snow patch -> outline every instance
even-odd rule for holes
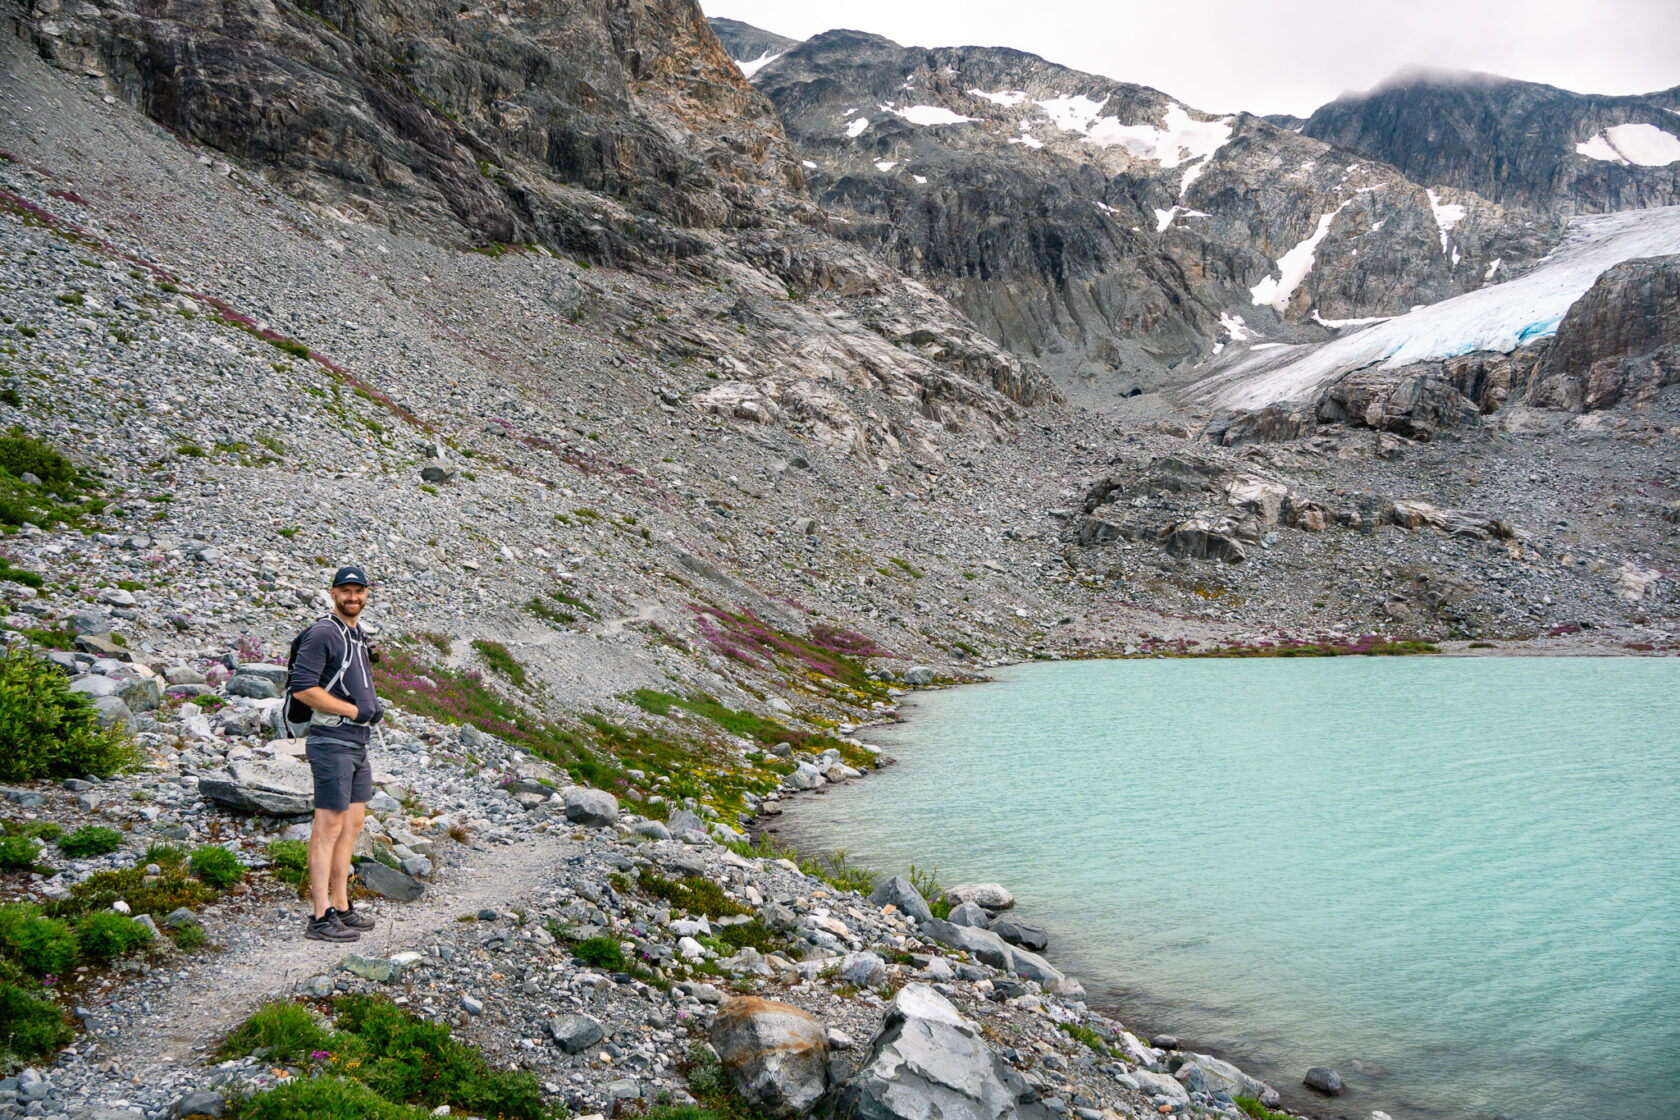
[[[870,121],[868,117],[859,117],[851,122],[846,129],[846,135],[850,138],[858,138],[869,127]]]
[[[1484,275],[1484,282],[1492,280],[1502,263],[1502,258],[1496,257],[1489,265]]]
[[[1247,341],[1255,337],[1241,315],[1233,315],[1227,312],[1221,312],[1219,326],[1228,334],[1232,341],[1236,342]]]
[[[1466,206],[1459,204],[1442,204],[1433,188],[1425,191],[1434,218],[1440,232],[1441,251],[1446,254],[1449,248],[1449,233],[1467,214]]]
[[[1652,167],[1661,166],[1680,161],[1680,138],[1656,125],[1645,123],[1631,123],[1611,127],[1576,145],[1575,150],[1579,154],[1595,160]]]
[[[1250,289],[1254,306],[1272,306],[1278,313],[1283,314],[1289,300],[1314,265],[1317,247],[1327,235],[1334,219],[1349,203],[1345,201],[1338,206],[1320,217],[1313,233],[1284,254],[1277,262],[1280,276],[1276,278],[1269,276]]]
[[[925,184],[929,181],[926,177],[919,175],[914,175],[913,173],[912,177],[917,184]]]
[[[1171,226],[1176,217],[1181,214],[1186,217],[1210,217],[1208,213],[1182,206],[1176,205],[1167,210],[1155,209],[1154,211],[1157,221],[1157,232],[1163,232]]]
[[[749,79],[760,69],[781,57],[785,52],[772,53],[766,49],[766,52],[756,59],[744,61],[735,59],[736,64],[744,76]]]
[[[889,172],[896,166],[897,161],[889,160],[879,160],[874,163],[875,168],[882,173]]]
[[[1029,94],[1023,91],[1007,91],[991,92],[978,89],[968,89],[968,93],[992,102],[1006,108],[1013,108],[1028,100]]]
[[[1625,260],[1680,253],[1680,205],[1576,218],[1562,244],[1542,262],[1520,276],[1396,316],[1325,343],[1280,363],[1277,355],[1246,357],[1199,383],[1189,391],[1207,403],[1227,408],[1256,409],[1277,401],[1305,399],[1345,373],[1379,363],[1388,369],[1480,351],[1507,352],[1553,334],[1568,308],[1585,293],[1605,270]]]
[[[819,166],[815,162],[808,160],[802,160],[802,167],[809,169],[815,169]]]
[[[1362,327],[1386,321],[1393,316],[1378,316],[1342,319],[1325,319],[1321,317],[1318,311],[1314,308],[1311,317],[1314,321],[1323,326],[1332,329],[1345,329],[1351,327]]]
[[[973,122],[978,119],[959,114],[945,107],[930,105],[917,105],[898,110],[891,103],[878,106],[884,111],[891,112],[912,123],[921,126],[948,125]]]
[[[1100,115],[1108,100],[1098,102],[1082,95],[1071,95],[1035,101],[1061,130],[1082,133],[1086,142],[1101,147],[1124,147],[1133,157],[1158,162],[1164,170],[1208,159],[1230,138],[1232,117],[1211,121],[1195,121],[1178,103],[1170,104],[1164,113],[1162,127],[1151,124],[1124,125],[1115,117]]]

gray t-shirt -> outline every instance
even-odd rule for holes
[[[290,680],[290,690],[295,693],[314,687],[326,687],[330,695],[350,703],[371,708],[376,702],[364,632],[360,626],[348,627],[330,615],[313,625],[299,644]],[[365,745],[370,739],[370,727],[354,724],[347,719],[336,725],[312,724],[309,738],[325,738],[352,745]]]

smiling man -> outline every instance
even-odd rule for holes
[[[294,697],[314,710],[306,740],[306,755],[313,773],[314,817],[309,846],[308,867],[313,912],[305,931],[306,938],[329,941],[354,941],[374,925],[372,918],[354,909],[347,896],[350,859],[372,795],[372,777],[367,748],[371,727],[382,719],[385,709],[374,693],[367,642],[358,620],[368,601],[368,578],[360,567],[348,566],[337,569],[330,592],[335,609],[303,635],[297,649],[290,685]]]

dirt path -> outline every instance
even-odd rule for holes
[[[181,970],[142,985],[143,993],[114,993],[125,1012],[108,1015],[96,1008],[96,1016],[121,1028],[115,1036],[101,1039],[99,1063],[115,1061],[122,1073],[142,1078],[209,1048],[264,1000],[291,992],[300,979],[332,971],[347,951],[377,957],[426,946],[427,937],[464,915],[486,908],[506,909],[545,883],[548,871],[584,846],[561,836],[536,833],[516,844],[482,849],[453,849],[464,854],[445,866],[423,899],[410,905],[382,901],[374,910],[378,926],[353,945],[305,940],[301,929],[306,904],[300,903],[278,911],[266,905],[239,918],[244,928],[236,928],[232,917],[207,925],[212,940],[229,944],[227,951],[198,954]]]

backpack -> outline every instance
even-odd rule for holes
[[[337,672],[321,686],[329,691],[341,681],[348,669],[353,655],[352,648],[342,623],[329,614],[298,633],[291,642],[286,663],[289,682],[282,703],[276,713],[276,720],[281,738],[297,738],[306,736],[316,711],[296,698],[291,687],[291,677],[301,642],[319,621],[332,621],[343,639],[345,652]]]

